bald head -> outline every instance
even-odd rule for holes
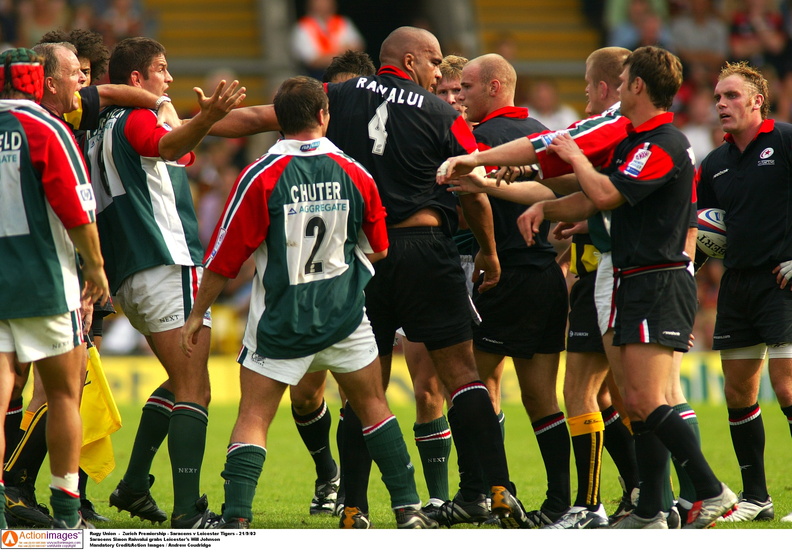
[[[410,76],[410,78],[422,87],[428,90],[432,89],[441,76],[438,67],[442,60],[442,54],[438,40],[433,34],[425,30],[414,27],[400,27],[393,31],[382,43],[380,54],[380,66],[390,65],[401,69]]]
[[[381,45],[380,56],[380,64],[401,67],[402,61],[405,54],[410,53],[414,54],[425,49],[435,47],[439,52],[440,48],[437,38],[430,32],[420,28],[405,26],[396,29],[388,35]]]
[[[513,97],[516,87],[517,76],[514,68],[502,55],[492,53],[480,56],[467,63],[471,66],[477,66],[479,70],[479,79],[486,84],[496,79],[500,84],[501,90],[501,94],[510,98],[513,103]]]

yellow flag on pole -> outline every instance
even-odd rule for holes
[[[110,435],[121,428],[121,418],[103,369],[99,353],[95,346],[91,345],[88,349],[87,373],[82,396],[80,411],[82,419],[83,433],[83,441],[80,459],[80,467],[97,483],[101,482],[115,467],[114,454]]]

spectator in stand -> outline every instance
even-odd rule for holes
[[[713,5],[712,0],[691,0],[687,10],[672,18],[670,25],[671,35],[676,52],[682,61],[684,67],[694,63],[703,65],[713,76],[717,74],[720,68],[729,55],[728,28]]]
[[[296,60],[302,64],[305,70],[310,76],[320,79],[334,56],[342,55],[347,50],[363,50],[365,45],[362,37],[351,20],[337,13],[337,5],[335,0],[307,0],[306,14],[298,20],[292,33],[292,50]]]
[[[723,135],[720,129],[718,117],[712,102],[714,91],[710,88],[704,88],[697,91],[685,108],[686,122],[680,128],[690,142],[695,158],[696,168],[700,164],[704,157],[720,144]]]
[[[792,111],[792,45],[787,34],[783,15],[776,3],[770,0],[740,0],[738,9],[732,14],[729,40],[731,59],[735,61],[744,60],[767,73],[766,69],[772,68],[779,81],[779,87],[775,110],[777,119],[789,122]]]
[[[658,2],[650,0],[628,0],[628,2],[610,2],[610,4],[620,4],[619,8],[625,17],[615,17],[617,8],[609,6],[606,20],[608,27],[608,45],[633,49],[639,46],[648,45],[669,45],[671,41],[670,33],[665,26],[664,17],[667,13],[664,7],[665,2]]]
[[[135,4],[135,0],[113,0],[101,16],[99,23],[107,45],[112,49],[112,46],[124,39],[139,36],[143,34],[143,19],[139,10]]]
[[[569,105],[561,103],[557,83],[550,79],[537,79],[532,84],[530,88],[528,108],[531,116],[550,129],[564,129],[579,119],[579,115],[575,109]]]
[[[22,0],[17,4],[18,16],[19,42],[23,45],[29,47],[36,44],[46,32],[59,27],[66,27],[69,20],[69,14],[66,0]]]

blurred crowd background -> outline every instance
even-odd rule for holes
[[[122,38],[145,35],[163,42],[174,79],[170,93],[178,110],[187,118],[197,107],[192,87],[201,85],[208,94],[221,79],[239,79],[248,89],[247,104],[268,103],[281,80],[298,73],[320,77],[332,57],[348,49],[367,50],[376,64],[380,43],[390,31],[403,24],[430,29],[440,39],[444,54],[458,54],[471,58],[487,52],[500,52],[518,71],[517,105],[528,107],[532,116],[551,129],[563,128],[584,116],[584,61],[589,52],[601,46],[617,45],[632,49],[644,45],[659,45],[676,53],[684,62],[685,80],[673,106],[676,124],[688,135],[698,161],[722,141],[712,94],[718,71],[726,60],[747,60],[761,69],[771,85],[771,116],[780,121],[792,121],[792,6],[783,0],[224,0],[0,0],[0,50],[14,46],[33,46],[47,30],[83,28],[101,32],[109,49]],[[190,171],[202,239],[206,245],[238,172],[278,139],[274,132],[241,140],[205,139]],[[214,311],[214,351],[230,354],[238,350],[253,270],[252,265],[228,285]],[[696,325],[696,350],[710,350],[721,264],[714,259],[698,273],[700,309]],[[122,317],[109,319],[103,349],[106,354],[135,354],[146,351],[145,343]]]

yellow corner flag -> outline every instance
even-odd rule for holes
[[[80,410],[83,428],[83,441],[80,459],[80,467],[97,483],[101,482],[115,467],[114,454],[110,435],[121,428],[121,418],[105,375],[97,348],[91,344],[88,350],[87,374],[83,391]]]

